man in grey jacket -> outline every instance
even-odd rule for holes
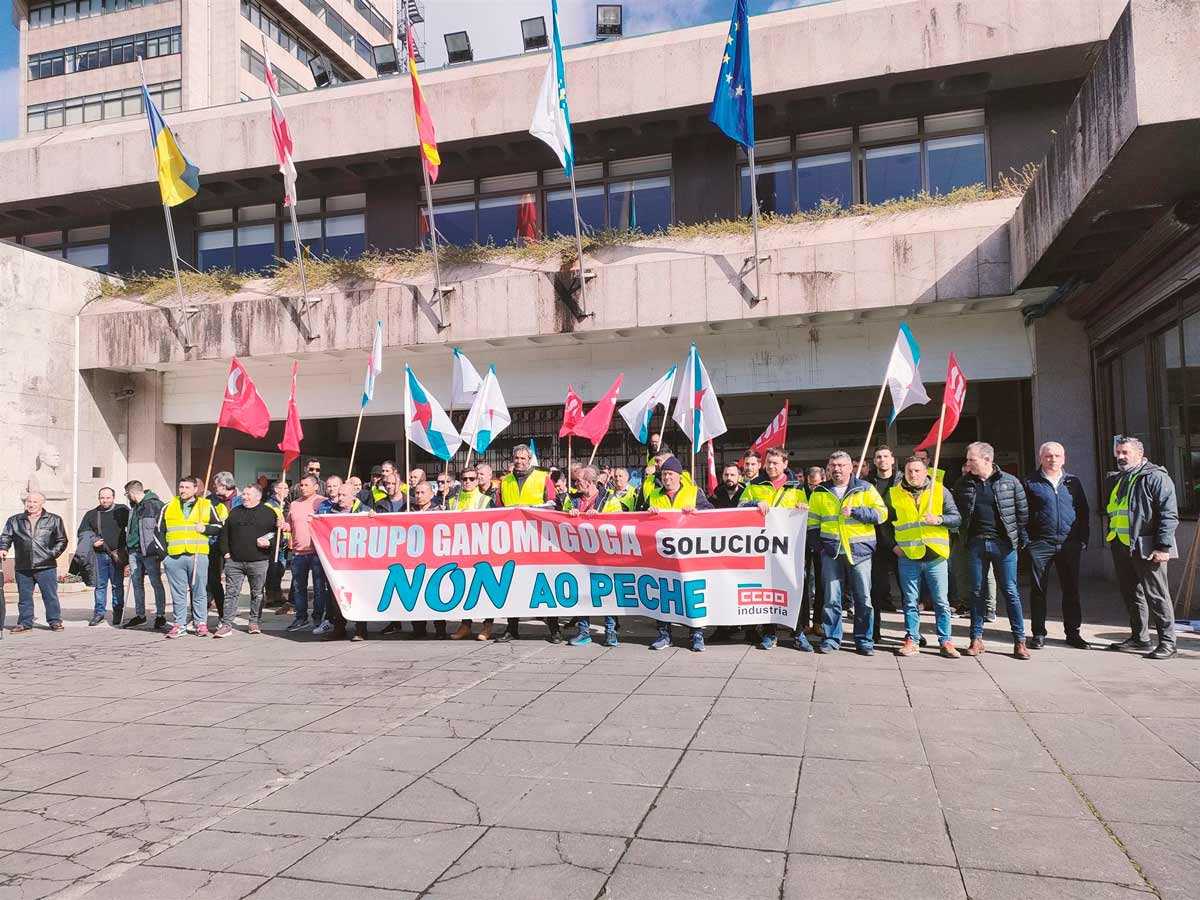
[[[1131,638],[1109,645],[1110,650],[1144,653],[1147,659],[1166,660],[1176,656],[1173,610],[1167,575],[1168,559],[1177,556],[1175,539],[1178,517],[1175,488],[1165,468],[1146,461],[1142,441],[1131,437],[1121,437],[1116,441],[1115,456],[1119,471],[1111,476],[1106,491],[1109,526],[1106,539],[1110,547],[1122,596],[1130,616]],[[1149,620],[1154,622],[1158,637],[1158,645],[1151,650]]]
[[[135,615],[122,627],[135,628],[146,624],[145,580],[148,578],[154,596],[155,608],[154,630],[166,627],[165,609],[166,601],[162,570],[162,561],[166,550],[160,543],[156,532],[158,520],[164,505],[161,499],[151,490],[146,489],[141,481],[133,480],[125,485],[124,491],[130,507],[126,542],[129,554],[130,581],[135,603]]]

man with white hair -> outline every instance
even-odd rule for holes
[[[1144,653],[1147,659],[1166,660],[1176,656],[1173,610],[1167,575],[1168,560],[1177,556],[1175,539],[1178,517],[1175,487],[1166,469],[1146,460],[1143,443],[1135,437],[1119,437],[1115,443],[1114,453],[1119,471],[1110,476],[1106,492],[1108,498],[1106,512],[1109,522],[1106,539],[1110,547],[1121,592],[1130,616],[1131,638],[1109,645],[1110,650]],[[1158,636],[1158,646],[1151,650],[1148,620],[1153,620]]]
[[[50,631],[59,632],[63,630],[57,587],[57,559],[67,548],[67,537],[63,521],[58,515],[44,510],[44,495],[38,491],[30,491],[24,499],[24,512],[9,518],[0,534],[0,561],[5,560],[10,549],[14,550],[19,615],[18,624],[9,630],[13,635],[32,632],[34,618],[33,589],[36,584],[41,595]]]
[[[1051,564],[1057,573],[1062,599],[1062,615],[1067,644],[1078,649],[1089,649],[1089,644],[1080,635],[1082,620],[1079,586],[1080,558],[1089,541],[1090,533],[1089,505],[1080,479],[1065,470],[1065,449],[1062,444],[1052,441],[1043,443],[1039,449],[1039,469],[1024,482],[1029,506],[1028,546],[1032,583],[1031,596],[1032,634],[1027,643],[1027,649],[1036,650],[1044,647],[1046,635],[1047,588]]]

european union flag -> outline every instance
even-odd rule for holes
[[[754,117],[751,75],[747,0],[734,0],[734,9],[724,49],[709,120],[735,141],[748,149],[754,146]]]

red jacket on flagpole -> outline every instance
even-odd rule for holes
[[[248,434],[256,438],[264,437],[269,429],[270,421],[269,411],[245,369],[237,359],[233,357],[227,381],[226,390],[217,426],[224,428],[231,428]]]

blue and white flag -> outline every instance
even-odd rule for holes
[[[467,357],[456,347],[453,351],[452,390],[451,403],[452,407],[461,407],[468,406],[482,384],[482,378]]]
[[[723,48],[722,60],[709,117],[710,121],[743,147],[752,148],[754,144],[754,108],[752,92],[747,0],[734,0],[734,8],[727,38]]]
[[[444,410],[432,395],[427,392],[410,368],[406,364],[405,417],[405,426],[408,439],[440,459],[449,460],[461,445],[462,439]]]
[[[567,98],[567,92],[558,21],[558,0],[552,0],[553,36],[547,70],[535,105],[533,117],[529,131],[534,136],[546,143],[556,154],[568,177],[573,172],[573,146]]]
[[[377,375],[382,373],[382,355],[383,349],[382,322],[378,320],[372,350],[368,359],[362,398],[361,407],[364,408],[373,397]]]
[[[903,410],[913,405],[927,404],[930,400],[924,388],[919,372],[920,350],[907,324],[902,322],[891,356],[885,377],[893,402],[893,410],[889,421],[890,425]]]
[[[658,406],[662,405],[665,413],[670,404],[677,366],[672,366],[670,370],[647,389],[622,407],[619,411],[637,440],[644,445],[648,442],[651,422]]]
[[[540,465],[534,439],[530,438],[529,443],[531,458],[531,467],[537,467]]]
[[[690,349],[676,402],[673,418],[692,441],[693,449],[699,448],[702,444],[725,433],[727,427],[710,379],[693,342]]]
[[[491,443],[512,421],[492,365],[486,375],[471,407],[461,432],[462,438],[479,454],[485,453]]]

